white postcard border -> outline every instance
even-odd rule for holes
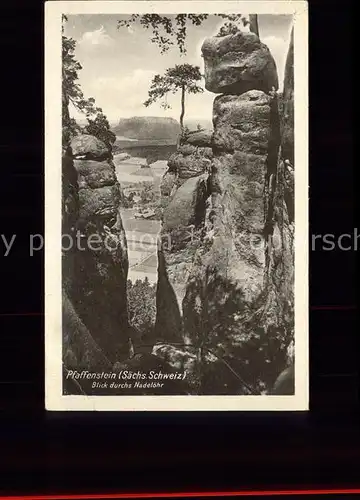
[[[106,410],[115,411],[291,411],[308,409],[308,197],[308,6],[306,1],[207,1],[90,1],[49,1],[45,3],[45,241],[45,406],[47,410],[61,411],[65,410],[76,411]],[[204,13],[240,13],[253,11],[260,14],[294,14],[294,38],[295,174],[295,394],[290,396],[80,396],[62,396],[62,293],[61,270],[62,266],[61,251],[61,187],[62,183],[61,166],[61,107],[61,14],[92,14],[177,13],[181,12]]]

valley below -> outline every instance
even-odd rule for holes
[[[124,193],[136,192],[138,202],[131,208],[123,208],[121,212],[127,241],[129,266],[128,279],[134,282],[138,279],[143,280],[147,277],[150,283],[156,283],[157,279],[157,241],[161,226],[161,220],[154,218],[150,220],[136,216],[141,208],[140,196],[145,187],[151,185],[154,191],[160,199],[160,181],[167,168],[167,160],[159,160],[146,167],[146,159],[138,157],[131,157],[125,160],[120,160],[119,155],[114,155],[114,160],[116,175]]]

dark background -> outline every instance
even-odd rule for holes
[[[41,493],[88,491],[194,490],[315,486],[350,486],[359,483],[360,447],[358,418],[359,405],[356,280],[356,251],[310,251],[310,357],[311,409],[310,413],[234,414],[45,414],[44,409],[44,338],[43,295],[44,263],[42,251],[29,257],[29,234],[43,233],[43,155],[43,4],[34,2],[20,3],[4,2],[0,19],[1,52],[0,187],[0,234],[17,234],[13,250],[8,257],[3,257],[3,246],[0,241],[0,286],[2,290],[0,308],[0,492]],[[352,23],[355,19],[354,2],[347,1],[318,0],[310,3],[310,39],[309,43],[310,87],[310,234],[333,234],[352,233],[357,225],[355,219],[354,141],[352,124],[355,105],[352,61],[355,56]]]

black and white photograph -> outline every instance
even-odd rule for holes
[[[45,246],[46,406],[47,410],[180,411],[308,410],[308,160],[307,3],[303,1],[234,2],[60,1],[45,4]]]

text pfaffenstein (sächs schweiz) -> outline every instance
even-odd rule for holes
[[[92,388],[106,389],[107,388],[120,389],[141,388],[160,388],[164,386],[164,382],[171,380],[184,380],[186,377],[186,371],[175,373],[165,373],[161,371],[152,370],[148,372],[122,370],[118,372],[91,372],[87,370],[78,371],[74,370],[68,370],[66,377],[67,379],[82,380],[95,380],[92,384]],[[113,381],[120,380],[120,383]]]

